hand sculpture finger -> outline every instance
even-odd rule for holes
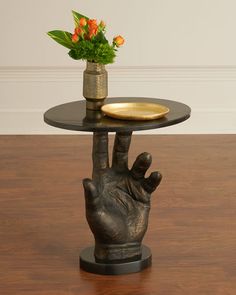
[[[155,191],[155,190],[160,183],[162,178],[162,176],[159,172],[155,171],[157,172],[152,172],[150,176],[143,181],[143,188],[144,188],[146,192],[150,193],[150,194]]]
[[[150,166],[152,161],[152,157],[149,153],[145,152],[141,154],[136,158],[136,159],[131,169],[131,173],[133,177],[137,180],[144,178],[144,176],[146,172]]]
[[[113,168],[118,171],[124,171],[128,169],[128,153],[130,145],[132,132],[117,132],[115,138],[114,146],[113,151],[112,168]]]
[[[86,179],[83,180],[84,193],[85,195],[86,207],[89,209],[96,209],[98,205],[99,199],[99,197],[98,192],[96,187],[91,179],[86,178]]]
[[[96,132],[94,133],[93,142],[93,179],[94,179],[98,178],[99,175],[109,167],[108,147],[108,133],[106,132]]]

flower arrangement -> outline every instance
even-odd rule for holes
[[[59,44],[64,46],[70,50],[68,53],[70,57],[76,60],[84,60],[101,64],[106,64],[113,63],[116,55],[117,48],[124,44],[124,38],[121,36],[115,36],[111,45],[105,36],[106,30],[106,25],[103,20],[98,24],[97,19],[91,19],[75,11],[72,11],[75,23],[75,28],[73,34],[65,31],[57,30],[51,31],[46,33]]]

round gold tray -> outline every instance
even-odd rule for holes
[[[169,112],[169,108],[166,107],[162,105],[153,103],[143,103],[136,102],[132,103],[114,103],[103,105],[101,109],[106,115],[117,119],[128,120],[152,120],[160,118],[164,116]]]

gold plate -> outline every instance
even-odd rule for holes
[[[169,112],[169,108],[165,106],[159,104],[151,103],[143,103],[135,102],[133,103],[114,103],[103,105],[101,109],[105,114],[109,116],[117,119],[128,120],[152,120],[160,118],[164,116]]]

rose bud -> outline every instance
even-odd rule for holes
[[[80,36],[83,36],[84,32],[84,30],[80,27],[76,27],[74,33]]]
[[[116,36],[113,40],[113,43],[118,47],[124,44],[125,41],[123,37],[119,35],[120,36]]]
[[[99,25],[103,30],[106,26],[105,22],[102,20]]]
[[[76,34],[73,34],[72,37],[72,42],[74,43],[78,42],[79,38],[80,37]]]
[[[82,27],[86,26],[87,22],[85,18],[81,18],[79,21],[79,25]]]

